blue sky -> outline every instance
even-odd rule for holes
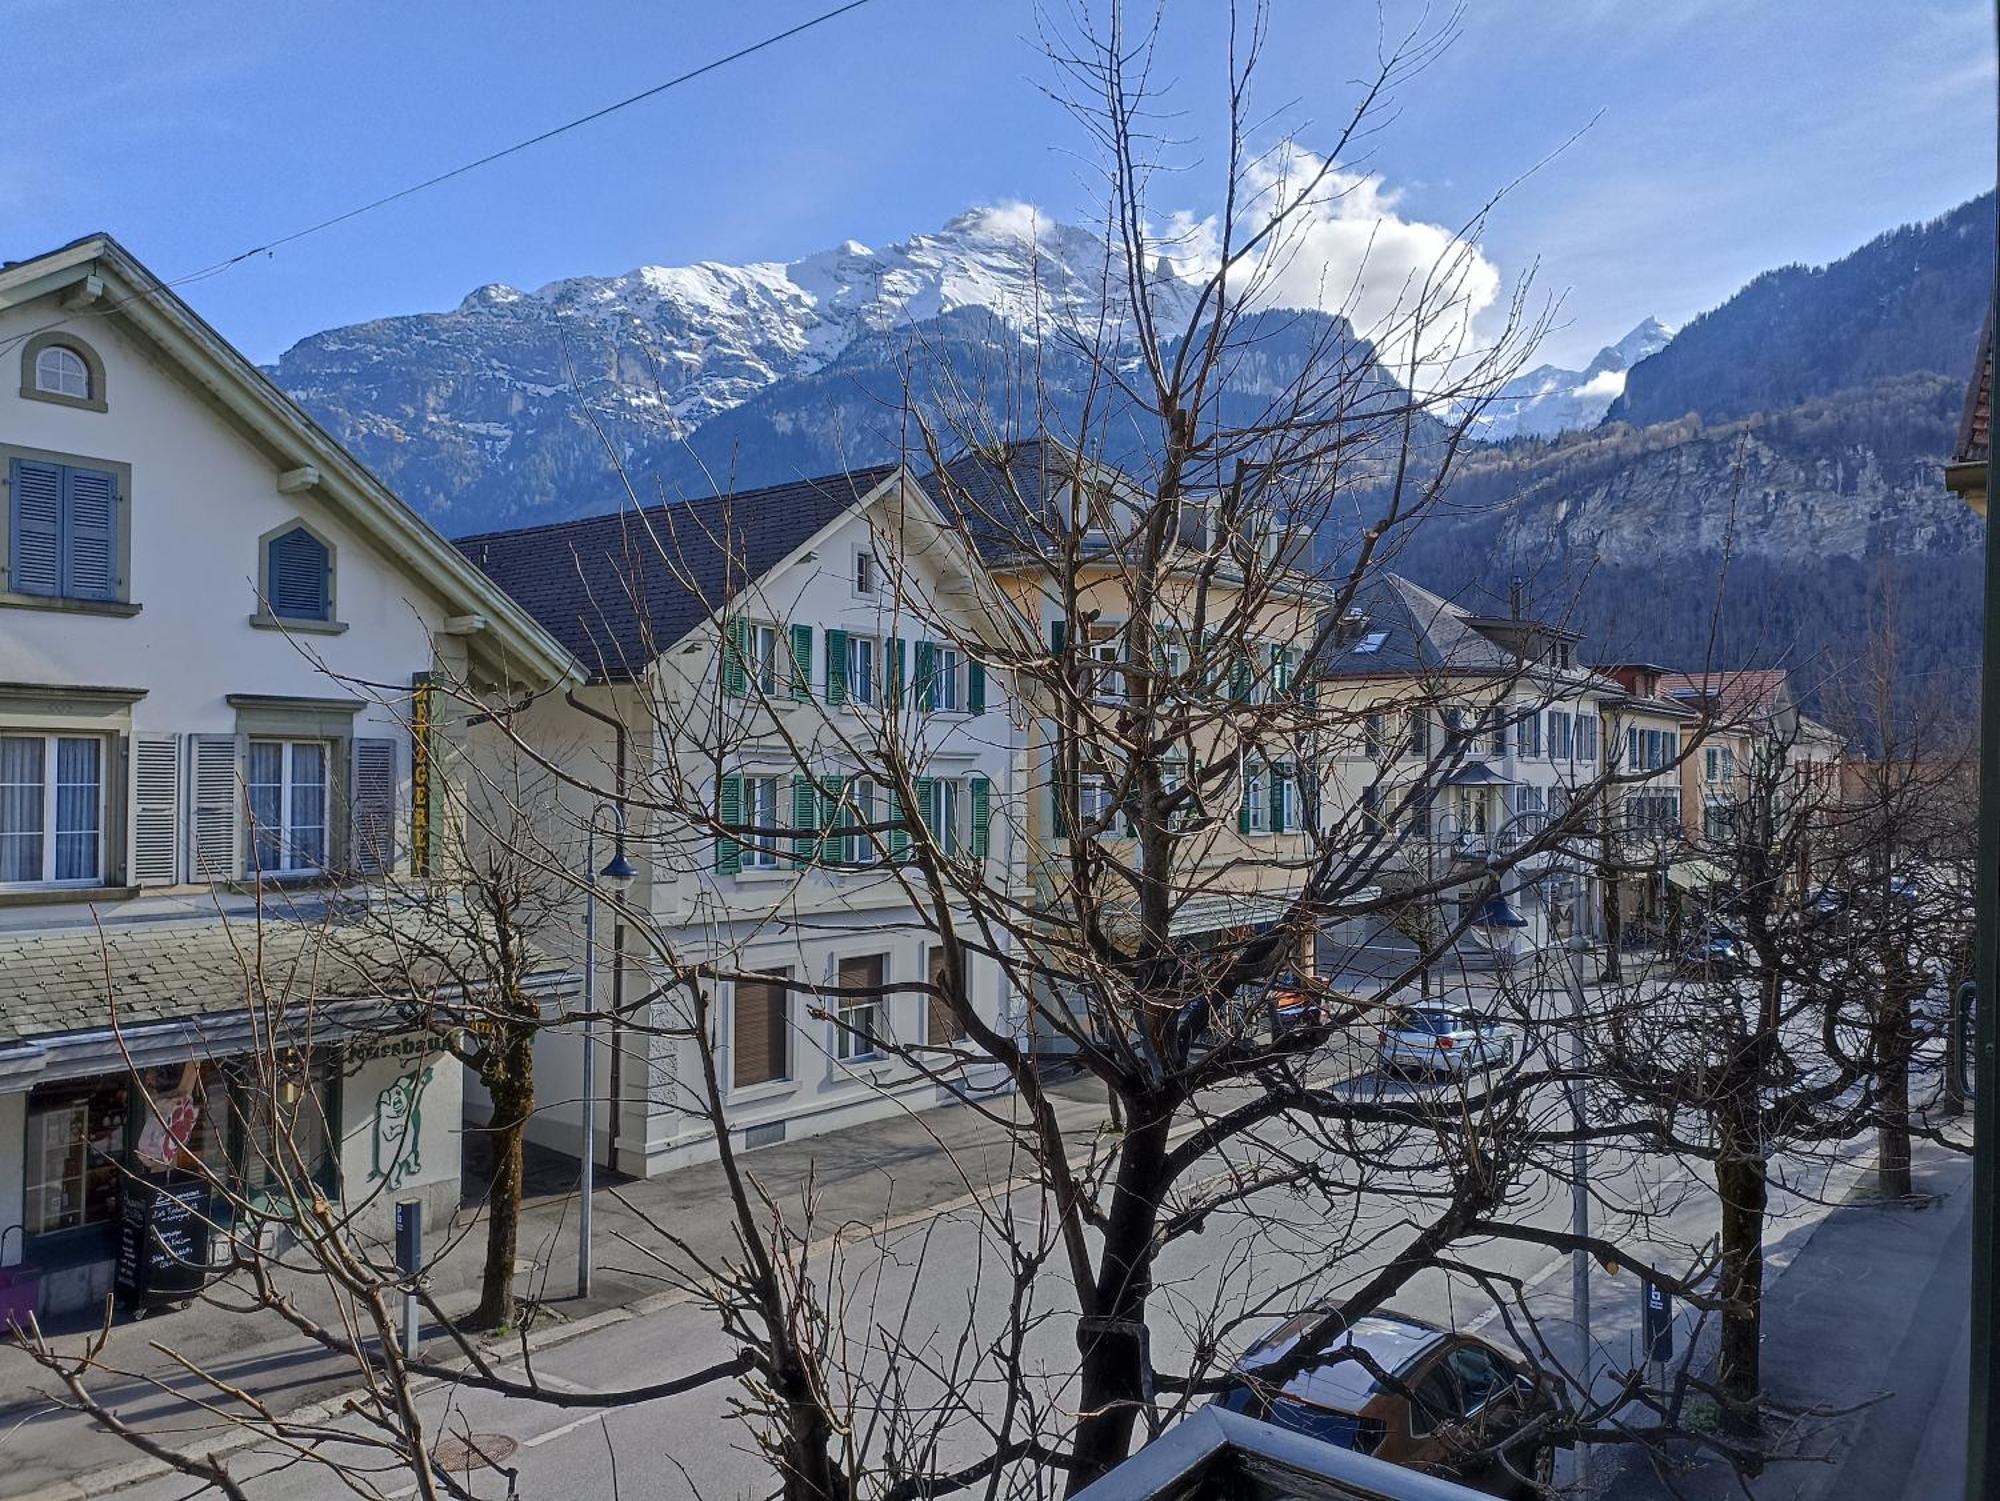
[[[1989,0],[1473,0],[1456,47],[1399,94],[1400,113],[1361,160],[1403,220],[1454,224],[1585,126],[1584,136],[1508,194],[1483,239],[1484,253],[1510,279],[1537,265],[1536,287],[1566,299],[1543,356],[1578,360],[1649,313],[1680,323],[1771,265],[1832,258],[1893,224],[1938,213],[1993,184],[1993,44]],[[1046,96],[1031,0],[879,0],[823,29],[547,145],[185,289],[197,309],[260,361],[319,328],[386,314],[447,307],[486,281],[533,287],[566,275],[619,272],[643,263],[793,258],[849,238],[879,244],[937,226],[970,204],[1023,200],[1086,221],[1098,201],[1079,130]],[[11,70],[9,130],[0,142],[0,256],[19,257],[100,227],[115,233],[161,275],[172,278],[633,92],[825,8],[830,0],[765,0],[731,5],[330,0],[153,0],[107,13],[72,0],[0,0],[0,37],[36,66]],[[1374,43],[1376,7],[1323,0],[1273,0],[1271,46],[1257,91],[1272,126],[1315,148],[1340,118]],[[1184,0],[1169,10],[1163,58],[1187,171],[1155,187],[1155,210],[1213,211],[1219,2]],[[1385,25],[1408,24],[1419,7],[1383,0]]]

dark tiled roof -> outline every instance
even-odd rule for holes
[[[920,482],[947,517],[962,528],[989,564],[1047,552],[1046,533],[1060,529],[1067,517],[1066,493],[1080,471],[1096,471],[1100,466],[1087,464],[1071,449],[1052,439],[1035,439],[998,447],[968,450],[925,476]]]
[[[1360,612],[1361,621],[1343,632],[1340,646],[1328,645],[1320,669],[1325,676],[1389,676],[1442,671],[1511,672],[1521,665],[1512,654],[1473,627],[1471,613],[1400,575],[1384,573],[1363,585],[1351,608]]]
[[[881,484],[897,467],[884,465],[747,491],[460,539],[457,546],[576,656],[595,681],[631,679],[662,652]]]
[[[1994,308],[1990,306],[1979,340],[1973,373],[1969,382],[1956,445],[1951,463],[1956,464],[1981,463],[1988,459],[1990,445],[1995,319]]]

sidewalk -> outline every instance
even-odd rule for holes
[[[769,1192],[791,1226],[816,1240],[928,1211],[975,1192],[1006,1184],[1027,1170],[1004,1128],[973,1107],[947,1105],[743,1154],[739,1161]],[[711,1162],[651,1180],[622,1180],[593,1195],[597,1257],[591,1298],[574,1298],[577,1247],[574,1193],[532,1200],[524,1213],[519,1248],[526,1266],[518,1285],[542,1301],[531,1326],[539,1338],[557,1338],[630,1315],[635,1305],[674,1295],[671,1271],[636,1248],[661,1246],[642,1216],[669,1228],[703,1257],[728,1257],[736,1247],[721,1168]],[[317,1350],[270,1312],[243,1313],[221,1305],[231,1295],[223,1287],[217,1300],[115,1326],[102,1358],[183,1393],[201,1386],[153,1345],[159,1344],[286,1411],[326,1400],[358,1384],[352,1363]],[[58,1384],[8,1342],[0,1344],[0,1497],[95,1495],[159,1470],[122,1441],[46,1401]],[[462,1211],[455,1240],[431,1239],[432,1287],[439,1304],[454,1315],[475,1305],[484,1249],[484,1225]],[[145,1378],[95,1388],[121,1415],[143,1425],[174,1418],[179,1445],[198,1448],[231,1432],[224,1423],[205,1423]],[[1053,1086],[1052,1096],[1064,1133],[1080,1140],[1095,1133],[1107,1116],[1102,1086],[1079,1077]],[[314,1279],[298,1278],[292,1288],[309,1313],[328,1314],[332,1302]],[[1019,1098],[1008,1094],[984,1107],[1005,1117],[1021,1113]],[[75,1349],[85,1336],[73,1333],[54,1342]]]
[[[1756,1501],[1953,1501],[1962,1494],[1968,1403],[1971,1159],[1920,1144],[1916,1156],[1917,1204],[1892,1204],[1857,1195],[1822,1219],[1766,1293],[1764,1377],[1775,1403],[1829,1415],[1805,1420],[1792,1437],[1810,1459],[1775,1464],[1749,1486]],[[1604,1501],[1721,1501],[1746,1494],[1723,1465],[1706,1465],[1671,1489],[1649,1474],[1628,1473],[1604,1487]]]

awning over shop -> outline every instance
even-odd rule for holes
[[[1169,936],[1180,937],[1236,929],[1254,929],[1282,921],[1292,914],[1297,893],[1242,893],[1216,892],[1191,895],[1184,900],[1169,922]]]
[[[1725,883],[1726,873],[1710,862],[1698,859],[1686,859],[1672,862],[1668,867],[1667,876],[1670,883],[1686,891],[1695,892]]]

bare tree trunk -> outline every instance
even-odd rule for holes
[[[1727,1408],[1723,1421],[1735,1436],[1754,1439],[1758,1431],[1756,1407],[1761,1389],[1760,1350],[1764,1261],[1763,1234],[1768,1188],[1766,1163],[1751,1135],[1731,1133],[1714,1171],[1721,1204],[1719,1294],[1723,1300],[1718,1377]]]
[[[1605,955],[1600,975],[1600,983],[1613,984],[1622,982],[1621,942],[1622,938],[1622,913],[1618,879],[1615,874],[1608,874],[1600,884],[1605,946]]]
[[[1081,1408],[1066,1493],[1072,1496],[1129,1456],[1135,1422],[1146,1401],[1145,1321],[1158,1210],[1166,1180],[1167,1135],[1172,1113],[1147,1103],[1127,1101],[1128,1130],[1113,1199],[1105,1222],[1103,1249],[1096,1281],[1097,1312],[1078,1321]]]
[[[1910,1104],[1909,1005],[1893,986],[1884,998],[1886,1013],[1880,1031],[1877,1083],[1879,1102],[1877,1184],[1882,1197],[1896,1199],[1908,1198],[1913,1192]]]
[[[532,1029],[496,1045],[486,1056],[493,1061],[479,1072],[492,1104],[491,1134],[493,1165],[487,1200],[488,1230],[479,1304],[468,1320],[469,1328],[486,1329],[505,1327],[515,1320],[514,1278],[524,1186],[525,1130],[535,1104],[533,1069],[533,1034]]]

